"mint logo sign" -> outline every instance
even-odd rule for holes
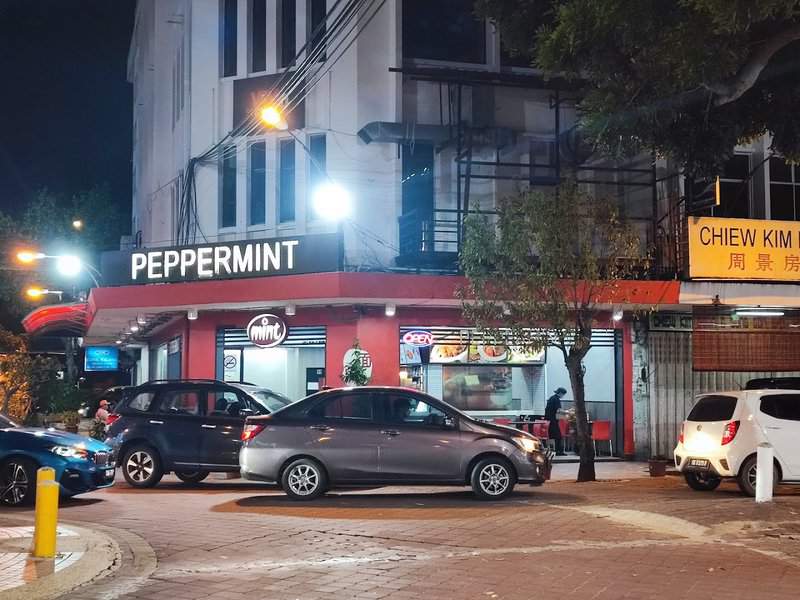
[[[262,314],[251,320],[247,327],[247,334],[250,341],[255,345],[264,348],[269,348],[277,346],[281,344],[287,336],[288,330],[286,324],[280,317],[270,314]]]

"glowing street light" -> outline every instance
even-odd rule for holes
[[[71,255],[56,256],[56,267],[60,274],[69,277],[75,277],[83,270],[84,266],[81,260],[77,256]]]
[[[60,299],[63,293],[62,291],[58,290],[53,290],[45,289],[37,287],[30,287],[25,292],[27,296],[31,299],[38,300],[47,295],[57,295]]]
[[[72,226],[74,229],[79,231],[83,229],[84,224],[82,220],[80,219],[74,219],[72,222]]]
[[[35,252],[25,250],[27,251],[19,251],[16,255],[17,260],[25,264],[30,264],[37,260],[40,260],[46,257],[46,255],[40,252]]]
[[[288,129],[288,124],[285,120],[282,113],[279,108],[273,105],[269,105],[261,108],[259,115],[262,122],[272,128],[277,129],[284,130]]]
[[[313,197],[313,203],[314,209],[318,216],[326,220],[335,221],[340,221],[348,218],[352,211],[352,201],[348,192],[341,186],[333,182],[322,183],[314,192]]]

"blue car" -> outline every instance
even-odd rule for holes
[[[22,427],[0,414],[0,503],[10,507],[33,503],[35,493],[37,469],[42,466],[51,467],[55,470],[55,478],[61,485],[61,495],[70,496],[113,485],[115,472],[115,460],[110,447],[96,440],[51,429]]]

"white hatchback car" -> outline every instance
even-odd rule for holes
[[[723,478],[736,478],[741,490],[751,496],[755,495],[756,467],[756,455],[758,444],[768,442],[773,446],[775,459],[774,483],[800,483],[800,389],[748,389],[739,391],[711,393],[699,396],[687,419],[683,423],[678,443],[674,451],[675,464],[693,490],[708,491],[716,489]]]

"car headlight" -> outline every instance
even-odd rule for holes
[[[89,453],[86,449],[79,446],[63,446],[59,445],[51,448],[52,452],[60,456],[67,458],[79,458],[84,459],[88,458]]]
[[[529,453],[537,451],[540,449],[540,442],[536,439],[525,437],[515,437],[514,440],[524,451]]]

